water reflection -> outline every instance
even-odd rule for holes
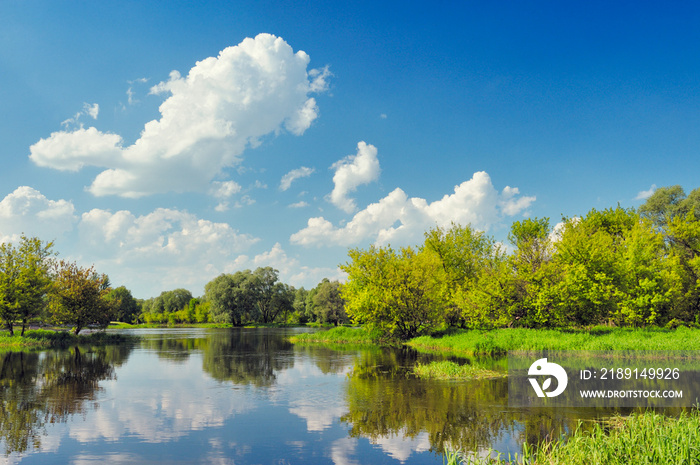
[[[350,426],[350,437],[366,437],[402,462],[408,449],[419,451],[428,449],[440,453],[453,449],[481,453],[493,448],[506,454],[519,452],[522,443],[534,444],[545,438],[555,438],[576,428],[579,420],[611,415],[616,412],[629,413],[630,409],[617,411],[608,409],[568,408],[515,409],[508,406],[508,383],[506,378],[452,382],[417,379],[411,375],[411,367],[420,356],[410,349],[365,351],[357,357],[345,390],[346,402],[349,412],[340,418]],[[505,370],[505,359],[470,360],[470,362],[484,364]]]
[[[429,359],[409,349],[359,349],[332,350],[324,347],[294,346],[286,342],[291,330],[239,329],[231,330],[138,330],[141,340],[136,346],[78,347],[60,351],[0,353],[0,440],[10,463],[84,462],[167,463],[308,463],[331,464],[402,463],[442,463],[441,452],[456,448],[481,454],[493,447],[503,452],[518,452],[523,441],[533,442],[574,428],[579,419],[612,413],[593,409],[516,409],[508,407],[508,385],[505,379],[459,382],[426,381],[413,377],[412,366]],[[505,369],[505,360],[478,360],[496,369]]]
[[[25,451],[30,447],[39,448],[46,424],[65,422],[72,415],[86,413],[88,402],[96,400],[96,393],[100,390],[99,381],[114,378],[114,367],[122,364],[128,357],[130,349],[127,345],[120,347],[108,347],[96,349],[77,346],[67,350],[36,353],[16,352],[6,352],[0,355],[0,396],[2,400],[0,411],[0,435],[6,454]]]
[[[276,372],[290,368],[294,366],[293,345],[282,337],[275,337],[264,329],[247,330],[221,331],[212,333],[208,340],[209,344],[204,351],[203,362],[203,370],[218,381],[230,381],[236,384],[251,384],[258,387],[271,386],[276,380]]]

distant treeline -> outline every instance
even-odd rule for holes
[[[687,197],[680,185],[658,189],[638,210],[616,207],[600,211],[593,209],[582,217],[564,218],[555,229],[548,218],[533,218],[513,223],[508,238],[509,248],[469,226],[436,227],[426,232],[423,245],[398,249],[373,246],[366,250],[354,249],[349,252],[350,261],[340,267],[349,274],[341,291],[347,313],[355,323],[365,324],[390,338],[406,339],[437,329],[456,326],[468,328],[523,327],[537,328],[609,324],[619,326],[659,326],[698,325],[700,317],[700,189],[695,189]]]
[[[340,296],[340,282],[325,279],[310,291],[303,288],[297,289],[279,281],[278,271],[270,267],[261,267],[253,271],[249,270],[239,271],[232,274],[222,274],[207,283],[203,297],[195,298],[187,289],[177,289],[163,292],[157,297],[143,301],[138,301],[132,298],[128,311],[123,311],[119,321],[167,324],[190,323],[226,323],[235,326],[262,323],[302,324],[312,322],[338,324],[349,322],[344,310],[344,302]],[[130,295],[119,297],[122,302],[127,302]]]

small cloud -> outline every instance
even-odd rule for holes
[[[95,120],[97,119],[99,112],[99,105],[96,103],[91,105],[86,103],[85,103],[83,109],[84,112]]]
[[[383,113],[381,115],[380,113],[380,118],[383,119],[387,119],[387,114]]]
[[[350,155],[333,164],[331,168],[336,170],[333,178],[334,188],[330,195],[330,202],[347,213],[353,213],[357,208],[354,199],[348,197],[348,194],[355,191],[358,186],[372,182],[377,180],[381,171],[377,155],[377,150],[375,146],[362,141],[357,144],[357,151],[356,155]]]
[[[291,171],[284,175],[281,179],[279,188],[281,191],[285,191],[289,189],[293,181],[297,179],[307,177],[314,173],[316,169],[305,167],[301,167]]]
[[[233,181],[218,182],[213,182],[209,192],[214,197],[222,199],[228,198],[237,193],[241,191],[241,186],[237,183]]]
[[[652,184],[649,190],[644,191],[640,191],[635,198],[635,200],[644,200],[650,197],[655,191],[657,187],[655,184]]]
[[[304,201],[302,201],[288,205],[289,208],[301,208],[308,207],[309,205],[308,203]]]
[[[240,208],[253,205],[256,201],[248,195],[244,195],[239,201],[234,204],[235,208]]]
[[[79,120],[82,116],[89,116],[96,121],[99,113],[99,104],[93,104],[83,103],[83,109],[75,114],[72,118],[66,119],[60,124],[65,127],[69,126],[73,124],[78,124]]]

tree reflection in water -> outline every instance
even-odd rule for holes
[[[408,440],[416,440],[421,433],[427,433],[431,450],[443,454],[447,449],[478,452],[488,450],[501,443],[521,444],[525,442],[533,444],[545,438],[555,437],[576,427],[579,418],[595,417],[611,413],[586,409],[528,409],[508,407],[508,383],[506,378],[460,381],[443,381],[418,379],[412,375],[411,368],[419,355],[410,349],[366,351],[357,359],[346,388],[346,399],[349,412],[340,419],[350,425],[350,436],[365,437],[376,443],[398,436]]]
[[[267,329],[255,329],[235,328],[227,331],[213,332],[208,339],[208,344],[203,354],[203,370],[218,381],[230,381],[236,384],[251,384],[257,387],[267,387],[273,385],[276,379],[275,372],[294,367],[294,356],[293,345],[281,335]]]
[[[0,440],[3,444],[6,456],[13,452],[23,452],[32,447],[38,450],[47,423],[65,422],[70,415],[83,414],[87,411],[88,402],[96,400],[100,381],[114,378],[114,367],[123,364],[132,348],[128,345],[94,348],[76,346],[67,350],[36,352],[6,352],[0,355]]]

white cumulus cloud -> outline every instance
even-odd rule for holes
[[[247,250],[260,239],[239,232],[226,223],[219,223],[199,218],[195,215],[184,211],[160,208],[146,215],[137,216],[126,210],[113,212],[96,208],[83,214],[78,228],[81,241],[81,251],[115,282],[140,291],[144,288],[165,290],[177,287],[187,287],[196,292],[209,279],[224,271],[238,258],[239,254]]]
[[[335,163],[331,168],[335,169],[335,173],[333,178],[334,188],[330,195],[330,202],[347,213],[353,213],[357,208],[354,199],[348,197],[348,194],[355,191],[358,186],[375,181],[379,178],[380,171],[380,166],[377,157],[377,148],[362,141],[357,144],[357,154],[349,156]]]
[[[28,186],[20,186],[0,201],[0,241],[14,241],[23,233],[29,236],[35,236],[47,241],[53,240],[58,236],[72,229],[77,219],[74,206],[70,201],[62,200],[55,201],[48,199],[40,192]]]
[[[307,227],[292,235],[289,240],[294,244],[310,246],[333,245],[348,246],[368,240],[381,244],[403,245],[420,242],[424,231],[436,225],[447,227],[453,222],[464,225],[469,224],[480,230],[487,230],[506,216],[512,216],[524,212],[535,200],[535,196],[520,196],[517,188],[506,187],[499,193],[494,187],[487,172],[476,172],[471,179],[462,183],[454,188],[454,192],[429,204],[425,199],[414,197],[410,199],[402,189],[397,188],[386,196],[355,214],[351,221],[341,227],[337,227],[323,217],[310,218],[307,223]]]
[[[307,70],[310,59],[304,51],[295,51],[282,39],[269,34],[261,34],[221,51],[218,57],[210,57],[198,62],[185,77],[176,71],[171,72],[169,80],[153,86],[150,93],[168,95],[159,108],[161,117],[146,124],[139,139],[132,145],[125,147],[121,136],[99,131],[94,128],[55,132],[30,147],[30,157],[37,165],[62,170],[77,170],[87,165],[105,168],[93,181],[88,190],[96,196],[115,195],[135,198],[155,193],[192,190],[206,190],[207,186],[223,169],[239,163],[246,147],[256,147],[264,136],[286,130],[296,135],[302,135],[319,115],[315,99],[309,95],[327,90],[328,69]],[[86,114],[94,114],[92,106]]]

